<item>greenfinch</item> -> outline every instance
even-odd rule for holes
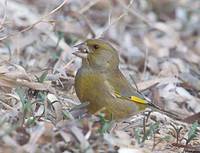
[[[79,68],[75,77],[75,90],[77,95],[81,102],[89,102],[88,108],[89,112],[94,113],[101,111],[105,114],[108,119],[111,115],[113,119],[122,119],[128,117],[141,111],[145,109],[149,105],[151,105],[151,103],[147,101],[145,97],[141,94],[133,87],[131,85],[127,80],[122,73],[119,68],[119,57],[118,53],[114,47],[109,43],[103,40],[99,39],[89,39],[76,46],[78,50],[72,54],[82,58],[82,66]]]

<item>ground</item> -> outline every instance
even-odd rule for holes
[[[200,127],[199,123],[200,113],[200,27],[200,1],[192,0],[182,0],[178,1],[168,0],[157,1],[137,0],[62,0],[1,0],[0,5],[0,124],[0,152],[28,152],[34,153],[45,152],[66,152],[110,152],[131,153],[186,152],[200,152]],[[84,105],[77,98],[74,88],[74,77],[81,64],[81,60],[73,55],[75,45],[89,38],[101,38],[112,43],[119,53],[120,57],[120,69],[132,85],[145,95],[161,108],[178,116],[177,118],[167,113],[153,109],[151,113],[147,110],[120,121],[107,121],[102,114],[93,115],[87,112]]]

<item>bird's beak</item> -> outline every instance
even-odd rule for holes
[[[78,57],[83,58],[87,58],[88,52],[88,48],[85,42],[84,42],[82,43],[81,43],[77,45],[73,46],[74,47],[78,50],[77,51],[72,53],[73,54]]]

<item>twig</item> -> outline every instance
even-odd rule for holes
[[[2,101],[4,100],[0,100],[0,103],[5,107],[10,110],[17,112],[14,108],[4,102]]]
[[[82,8],[79,12],[81,14],[83,14],[93,6],[101,0],[93,0],[89,2],[88,5],[84,5],[86,6]]]
[[[87,27],[92,36],[92,38],[95,38],[96,36],[96,34],[93,29],[89,21],[86,16],[82,15],[79,16],[82,17],[83,21],[84,20]]]
[[[3,28],[3,24],[5,23],[7,12],[7,0],[5,0],[5,4],[4,5],[2,4],[4,12],[3,15],[4,13],[2,20],[0,20],[0,29]]]
[[[145,52],[145,56],[144,67],[142,77],[143,75],[143,80],[145,78],[146,68],[147,70],[148,58],[148,53],[149,51],[147,47],[146,46]]]
[[[144,143],[145,139],[146,127],[146,120],[144,116],[143,121],[143,131],[144,135],[143,136],[143,140],[142,140]]]
[[[127,7],[124,3],[123,1],[119,0],[118,1],[122,6],[124,8],[128,11],[127,12],[136,17],[151,27],[152,27],[152,23],[149,21],[147,20],[149,19],[147,19],[143,16],[134,10],[132,9],[129,8],[131,7]]]
[[[89,30],[90,34],[91,32],[92,38],[95,38],[96,35],[91,24],[86,16],[82,13],[75,11],[70,11],[72,17],[78,20],[80,24],[83,23],[84,23],[84,26],[86,26],[86,29]],[[86,38],[82,36],[84,39]]]
[[[104,30],[98,37],[99,38],[103,36],[101,35],[105,35],[104,34],[108,29],[109,31],[109,28],[118,22],[129,13],[128,12],[129,9],[132,5],[134,1],[135,0],[130,0],[130,1],[127,7],[127,10],[118,17],[111,22],[109,20],[108,25]]]
[[[145,98],[147,97],[139,90],[139,89],[136,82],[132,76],[130,74],[131,79],[132,79],[135,86],[137,92],[141,95],[149,102],[151,102]]]
[[[173,146],[180,148],[185,148],[183,149],[187,152],[196,153],[200,152],[200,146],[195,146],[187,145],[179,143],[172,143],[172,147]]]
[[[176,142],[178,145],[179,141],[179,138],[181,130],[183,130],[183,127],[181,127],[177,128],[174,124],[170,123],[171,127],[172,126],[176,133],[174,133],[174,135],[176,138]]]
[[[27,31],[31,29],[38,24],[45,21],[43,21],[43,20],[59,10],[60,9],[62,8],[67,1],[68,0],[64,0],[61,4],[51,11],[50,13],[46,14],[39,19],[39,20],[35,22],[31,25],[27,27],[26,28],[21,30],[21,31],[8,35],[1,38],[0,39],[1,40],[7,39],[8,38],[12,36],[14,36]]]
[[[139,92],[140,94],[140,91],[135,80],[132,75],[129,75],[133,82],[138,93]]]

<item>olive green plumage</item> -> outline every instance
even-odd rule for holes
[[[121,72],[119,68],[119,60],[118,53],[109,43],[104,41],[100,39],[89,39],[77,46],[80,52],[75,52],[74,54],[82,58],[82,65],[79,69],[75,77],[75,87],[76,93],[81,102],[89,102],[88,109],[92,114],[102,109],[106,114],[108,116],[112,115],[114,119],[120,119],[136,113],[146,108],[148,106],[145,104],[137,103],[132,101],[127,98],[134,96],[144,99],[130,84],[126,79]],[[123,96],[119,97],[115,94],[117,93]],[[124,98],[121,97],[128,97]]]

